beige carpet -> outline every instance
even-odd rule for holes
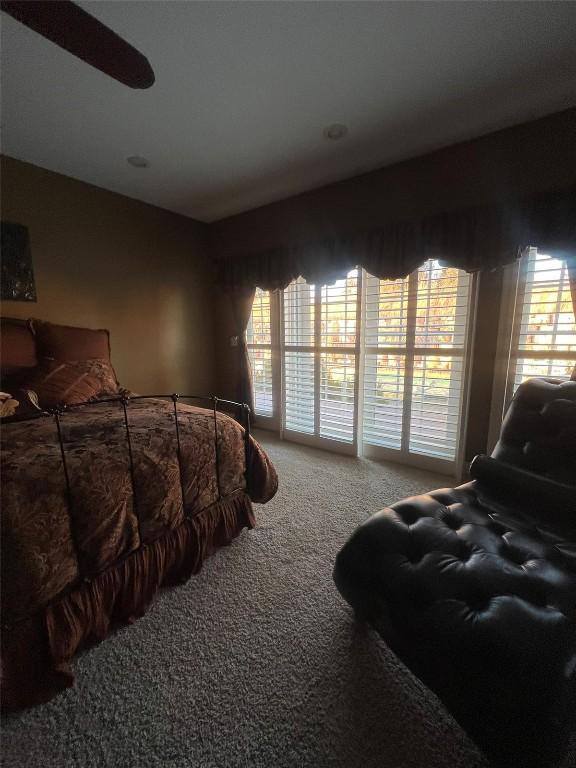
[[[277,467],[281,484],[277,498],[257,510],[258,526],[215,555],[188,584],[162,593],[145,617],[81,656],[75,663],[76,686],[45,706],[4,719],[2,733],[3,764],[12,767],[147,768],[153,766],[203,768],[479,768],[485,764],[479,753],[437,700],[403,666],[372,631],[355,628],[351,614],[332,584],[331,572],[335,554],[357,524],[379,508],[403,497],[449,483],[448,479],[390,464],[384,465],[303,448],[260,434]]]

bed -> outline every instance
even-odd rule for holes
[[[51,407],[2,424],[2,644],[3,708],[9,710],[44,702],[74,682],[70,661],[79,650],[105,638],[116,625],[132,621],[144,613],[160,586],[181,583],[200,570],[204,559],[254,523],[252,502],[266,503],[277,490],[277,475],[267,455],[250,434],[247,407],[226,401],[178,396],[134,396],[121,389],[80,401]],[[231,409],[238,418],[220,411],[221,406]],[[36,377],[41,360],[28,373]]]

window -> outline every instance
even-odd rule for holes
[[[365,288],[364,321],[363,440],[368,453],[385,455],[383,450],[430,457],[452,462],[456,462],[459,445],[471,295],[471,276],[460,270],[442,267],[436,260],[430,260],[404,280],[384,281],[367,274]]]
[[[576,326],[570,290],[568,270],[565,262],[541,253],[535,248],[531,248],[518,264],[508,270],[508,293],[503,302],[500,335],[500,349],[501,371],[497,373],[495,390],[496,420],[493,430],[494,434],[514,393],[522,381],[533,376],[569,379],[576,363]]]
[[[252,370],[255,413],[260,416],[272,417],[274,409],[272,363],[272,338],[271,297],[270,293],[257,287],[251,315],[246,332],[248,351]]]
[[[351,270],[346,277],[329,286],[308,285],[302,277],[290,284],[283,292],[272,294],[257,290],[248,331],[248,346],[252,363],[257,415],[274,416],[274,403],[279,403],[281,429],[285,438],[349,453],[394,458],[428,467],[447,470],[456,468],[459,455],[467,363],[473,280],[470,275],[431,260],[403,280],[381,280],[360,269]],[[275,346],[271,318],[280,318],[279,340]]]

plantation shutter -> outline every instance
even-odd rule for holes
[[[284,385],[285,399],[284,424],[286,429],[314,435],[316,414],[315,381],[315,286],[307,284],[302,277],[287,286],[284,292]]]
[[[464,361],[469,301],[470,276],[462,270],[441,267],[437,261],[430,260],[417,271],[417,293],[415,317],[415,336],[409,435],[409,451],[450,460],[456,459],[460,429],[461,400],[463,391]]]
[[[301,277],[284,290],[284,337],[283,341],[284,397],[284,430],[350,444],[355,441],[355,420],[357,377],[358,271],[354,269],[347,277],[331,286],[308,285]]]
[[[407,330],[408,296],[408,279],[384,281],[367,274],[365,278],[365,317],[363,438],[366,443],[400,450],[402,444],[402,431]]]
[[[348,443],[353,443],[355,434],[355,416],[357,356],[356,349],[357,331],[358,271],[354,270],[343,280],[338,280],[334,285],[322,287],[319,298],[320,304],[319,343],[320,384],[319,403],[320,407],[319,422],[319,435],[323,437]]]
[[[255,295],[251,316],[246,330],[247,344],[252,370],[254,393],[254,405],[256,415],[271,417],[273,413],[273,383],[272,360],[271,296],[269,291],[264,291],[257,287]]]
[[[443,267],[436,260],[430,260],[404,280],[382,281],[370,275],[366,276],[365,303],[363,438],[364,444],[451,461],[456,461],[460,431],[471,281],[469,275],[461,270]]]
[[[532,376],[550,377],[566,380],[570,378],[576,359],[576,324],[571,297],[568,270],[565,262],[538,252],[536,248],[532,248],[521,260],[517,290],[515,317],[510,354],[508,400],[522,381]]]

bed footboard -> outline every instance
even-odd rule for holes
[[[50,417],[54,419],[59,445],[66,487],[67,504],[71,510],[73,502],[65,446],[62,431],[62,418],[68,412],[88,405],[92,406],[102,403],[108,404],[116,402],[121,405],[126,433],[126,444],[130,467],[130,473],[132,485],[133,503],[137,508],[137,495],[135,491],[135,476],[129,415],[129,406],[131,401],[162,400],[170,399],[173,403],[174,420],[181,493],[183,506],[185,497],[183,482],[182,455],[178,410],[177,405],[179,401],[197,401],[211,405],[214,419],[215,471],[218,492],[218,500],[222,498],[220,479],[220,457],[217,418],[218,408],[235,410],[238,421],[244,429],[244,444],[245,466],[244,474],[247,488],[250,488],[252,461],[252,448],[250,428],[251,408],[246,404],[214,396],[170,394],[134,395],[124,393],[116,397],[103,398],[82,403],[45,410],[28,418],[32,419]]]

